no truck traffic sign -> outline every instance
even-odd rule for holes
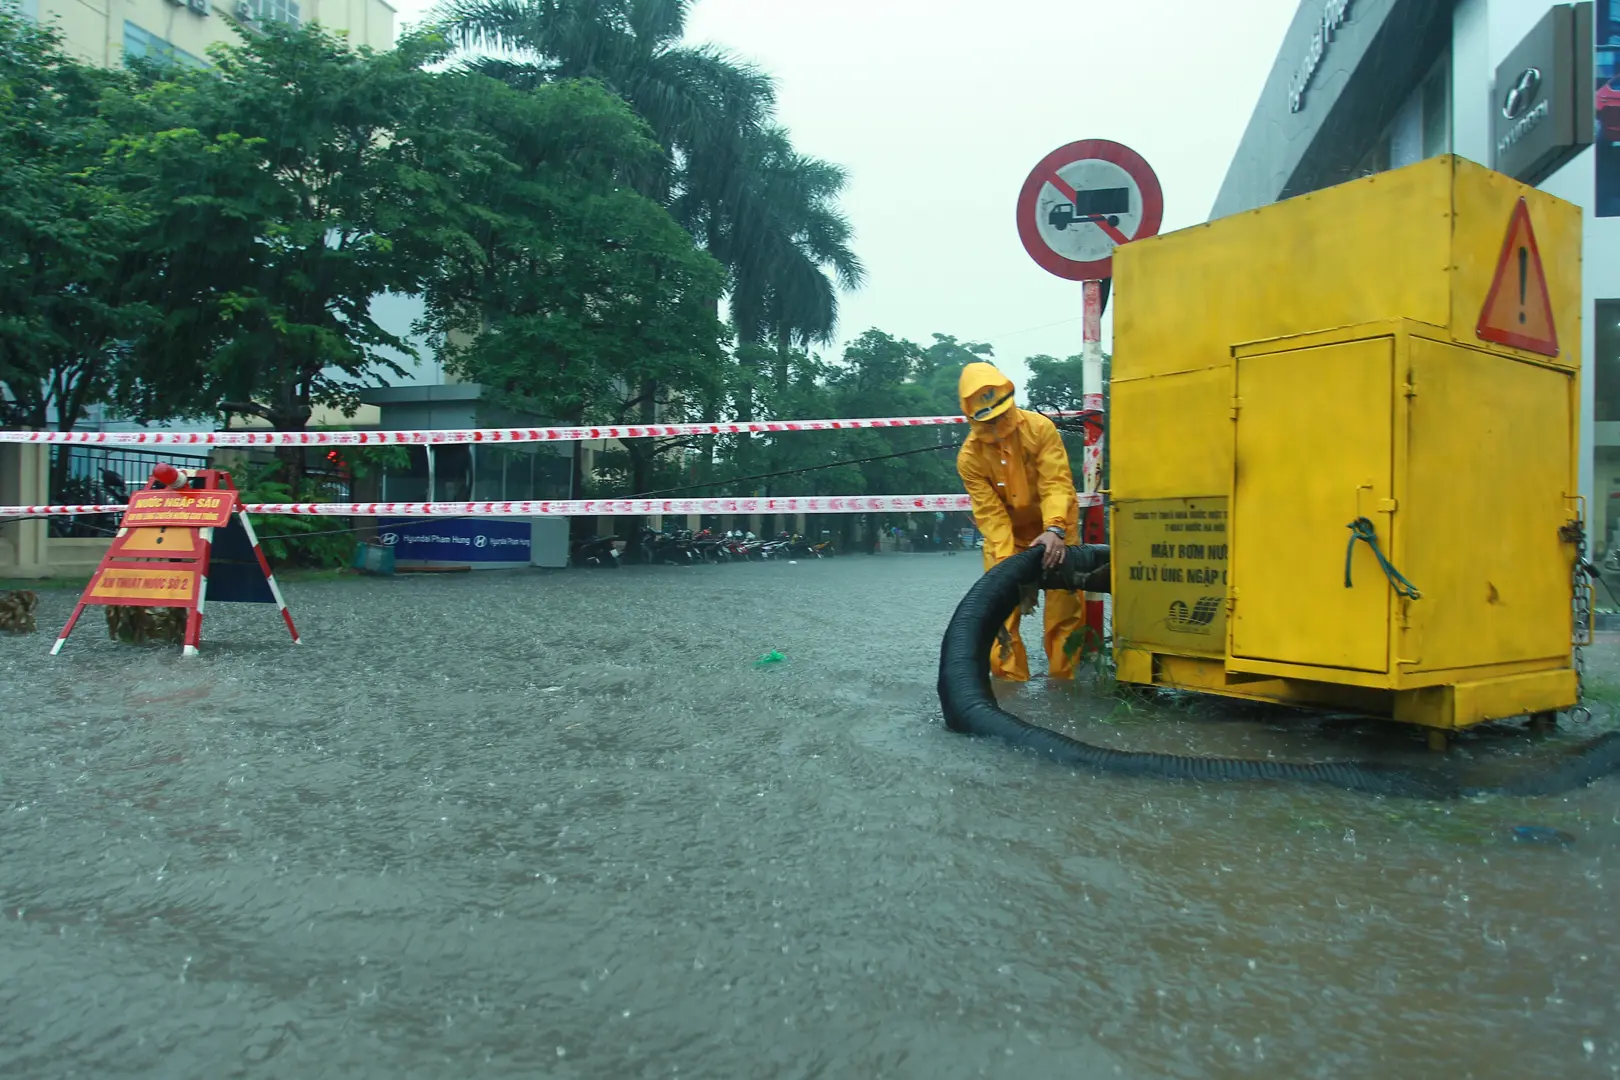
[[[1074,281],[1110,279],[1112,252],[1119,245],[1157,234],[1163,218],[1163,196],[1158,180],[1144,159],[1128,147],[1106,140],[1081,140],[1062,147],[1047,155],[1028,175],[1017,201],[1017,221],[1020,238],[1031,257],[1051,274]]]

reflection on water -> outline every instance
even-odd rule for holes
[[[894,1077],[1611,1076],[1617,1073],[1617,780],[1560,799],[1433,806],[1303,788],[1197,785],[1079,775],[941,730],[933,690],[939,635],[978,559],[859,555],[830,562],[294,584],[288,597],[308,644],[294,650],[271,609],[211,608],[203,657],[112,645],[91,619],[54,662],[45,653],[74,596],[43,595],[40,637],[0,640],[0,1077]],[[1146,702],[1035,684],[1005,693],[1015,712],[1101,742],[1205,753],[1400,757],[1413,743],[1362,727],[1202,703]],[[1514,741],[1479,737],[1462,752],[1487,757],[1526,752]],[[1563,830],[1570,844],[1517,841],[1516,824]],[[789,660],[760,670],[752,662],[774,647]]]

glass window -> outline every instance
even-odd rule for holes
[[[166,65],[176,65],[196,69],[202,69],[208,66],[205,62],[193,55],[174,46],[165,39],[151,33],[131,22],[124,21],[123,55],[128,59],[143,59]]]
[[[294,26],[300,25],[300,4],[295,0],[248,0],[257,19],[264,21],[275,21]]]
[[[530,444],[510,447],[507,452],[504,499],[512,501],[525,501],[535,498],[534,476],[535,466],[540,450],[539,445]]]
[[[1451,144],[1449,88],[1449,57],[1443,55],[1405,101],[1390,124],[1377,138],[1353,171],[1353,177],[1365,176],[1414,163],[1450,151]]]
[[[384,471],[382,482],[382,501],[402,502],[428,502],[429,472],[426,446],[407,446],[408,461],[403,467],[390,467]]]
[[[1390,146],[1389,167],[1393,169],[1414,164],[1423,159],[1422,96],[1420,87],[1404,104],[1390,127],[1389,142]]]
[[[475,446],[471,448],[472,460],[472,501],[502,501],[504,488],[505,448],[492,446]]]
[[[570,498],[570,492],[573,470],[571,447],[549,447],[546,452],[538,454],[535,460],[534,487],[534,499],[562,500]]]
[[[472,483],[472,446],[464,444],[436,446],[432,448],[434,461],[433,501],[446,502],[462,502],[471,501]]]
[[[1594,507],[1594,546],[1611,553],[1620,548],[1620,299],[1596,300],[1594,311],[1594,347],[1590,367],[1594,371],[1595,387]]]
[[[1594,354],[1592,361],[1595,383],[1595,421],[1600,422],[1620,422],[1620,299],[1596,300],[1594,312]]]
[[[1365,176],[1388,170],[1390,163],[1390,140],[1387,130],[1374,143],[1355,170],[1355,176]]]
[[[1422,89],[1422,132],[1423,158],[1449,153],[1451,142],[1449,88],[1449,64],[1444,58],[1433,70],[1424,82]]]

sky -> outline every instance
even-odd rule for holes
[[[1015,227],[1015,198],[1028,173],[1046,153],[1078,138],[1108,138],[1135,148],[1155,170],[1165,196],[1164,232],[1204,222],[1299,0],[722,0],[695,0],[688,22],[688,41],[718,45],[775,76],[779,115],[801,152],[845,165],[851,176],[842,204],[854,227],[854,248],[867,269],[865,287],[842,297],[838,337],[846,342],[872,327],[927,345],[935,332],[990,344],[1009,375],[1021,380],[1028,354],[1076,354],[1081,348],[1081,286],[1041,270],[1024,251]],[[402,25],[423,18],[432,0],[396,0]]]

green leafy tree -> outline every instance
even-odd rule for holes
[[[515,406],[569,423],[649,423],[682,419],[721,385],[724,329],[714,307],[724,287],[724,274],[663,207],[624,183],[662,152],[642,122],[618,99],[591,82],[555,82],[522,93],[479,75],[462,76],[463,104],[471,128],[488,134],[485,148],[503,163],[487,173],[469,173],[464,199],[479,208],[469,243],[429,288],[429,312],[422,328],[444,340],[448,369],[484,384]],[[626,442],[628,485],[638,491],[650,484],[658,461],[690,446],[678,440],[633,440]]]
[[[446,37],[467,52],[464,65],[525,90],[550,82],[583,79],[597,80],[624,99],[647,122],[667,157],[644,162],[640,176],[650,194],[671,192],[683,167],[703,171],[705,161],[720,165],[721,156],[741,157],[741,139],[764,122],[775,99],[770,77],[712,47],[692,47],[681,44],[691,0],[451,0],[437,10]],[[676,154],[697,160],[678,164]]]
[[[933,344],[925,349],[916,380],[923,386],[930,411],[939,414],[957,414],[961,412],[958,388],[961,372],[966,365],[976,362],[995,362],[993,350],[988,344],[958,341],[954,336],[935,333]]]
[[[240,46],[214,49],[214,71],[172,72],[141,90],[121,152],[123,167],[137,174],[154,219],[138,248],[149,269],[150,300],[164,308],[161,325],[143,336],[119,400],[139,418],[237,413],[260,416],[279,429],[302,430],[317,405],[353,410],[356,390],[383,373],[401,373],[390,354],[415,355],[410,344],[372,319],[371,303],[385,292],[418,293],[433,279],[446,253],[466,245],[464,208],[455,199],[451,176],[478,165],[467,136],[422,65],[442,50],[429,39],[407,39],[391,53],[356,50],[315,26],[294,30],[273,23]],[[297,491],[299,470],[290,454],[290,486]]]
[[[0,390],[0,420],[9,426],[72,428],[106,393],[131,341],[148,325],[155,311],[134,298],[136,272],[130,249],[147,220],[140,206],[100,164],[114,134],[107,103],[129,93],[130,76],[80,63],[63,53],[58,34],[0,8]]]
[[[830,341],[837,324],[838,288],[855,289],[864,281],[864,268],[851,247],[852,227],[835,202],[848,180],[842,167],[798,153],[784,128],[770,127],[749,136],[748,153],[736,175],[737,192],[728,201],[732,213],[713,215],[710,246],[732,272],[731,309],[739,340],[745,344],[771,343],[777,353],[770,363],[771,380],[779,389],[787,383],[790,349]],[[751,419],[751,402],[745,399],[739,414]],[[749,354],[738,355],[746,367],[755,367]]]
[[[837,312],[836,288],[858,286],[864,273],[850,246],[851,227],[834,204],[846,181],[842,168],[796,153],[785,131],[770,122],[775,90],[767,76],[715,49],[681,45],[690,0],[457,0],[443,9],[447,35],[468,50],[495,49],[502,55],[473,57],[472,66],[522,88],[568,78],[593,77],[624,98],[647,123],[665,155],[634,174],[640,190],[664,203],[726,270],[741,373],[727,382],[740,419],[753,419],[763,370],[781,389],[787,378],[787,358],[792,346],[831,340]],[[723,398],[701,394],[703,419],[718,420]],[[750,458],[751,442],[732,447],[742,459]],[[752,347],[775,345],[774,359]]]
[[[1083,380],[1083,359],[1078,354],[1059,359],[1043,354],[1027,357],[1026,364],[1032,374],[1025,388],[1025,408],[1043,412],[1076,411],[1084,409]],[[1066,425],[1062,438],[1070,458],[1071,468],[1079,479],[1083,463],[1084,434]],[[1104,414],[1106,418],[1108,401],[1106,390],[1111,358],[1103,354],[1103,376],[1105,389]]]

